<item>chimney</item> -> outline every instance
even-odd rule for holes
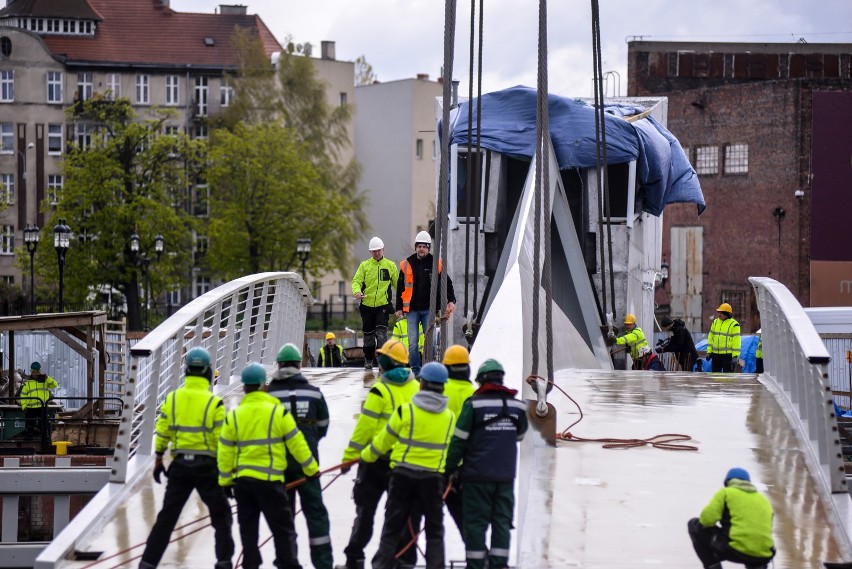
[[[219,13],[223,15],[247,15],[247,6],[243,5],[229,5],[221,4],[219,7]],[[165,1],[168,2],[168,0]]]
[[[336,60],[335,45],[335,41],[321,41],[321,59],[326,60]]]
[[[429,74],[427,73],[419,73],[415,76],[419,80],[429,80]]]

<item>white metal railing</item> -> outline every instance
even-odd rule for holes
[[[820,484],[831,493],[847,492],[846,478],[828,374],[829,354],[810,319],[792,293],[781,283],[767,277],[750,277],[750,281],[755,291],[761,318],[763,353],[765,375],[775,382],[789,407],[797,416],[791,418],[806,441],[813,459],[820,467],[813,474]]]
[[[109,481],[36,559],[35,566],[40,569],[56,567],[86,537],[111,518],[111,514],[141,478],[149,474],[152,461],[154,423],[158,407],[167,392],[179,386],[183,378],[182,363],[184,353],[192,347],[201,346],[209,351],[220,375],[214,390],[218,393],[225,391],[247,363],[254,361],[271,364],[274,355],[283,343],[292,342],[302,346],[307,308],[312,302],[312,296],[302,278],[295,273],[271,272],[244,277],[225,284],[201,296],[185,306],[131,348],[131,361],[122,406],[122,414]]]

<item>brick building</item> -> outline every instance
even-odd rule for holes
[[[663,236],[663,260],[669,264],[669,278],[655,294],[659,313],[684,318],[692,331],[707,331],[718,304],[729,301],[745,333],[760,326],[748,276],[769,276],[785,284],[804,306],[852,305],[852,250],[841,237],[852,216],[852,201],[849,197],[852,180],[852,137],[847,136],[852,128],[852,44],[754,44],[633,41],[628,46],[628,96],[663,95],[668,96],[668,127],[679,140],[699,176],[708,209],[699,218],[693,205],[678,204],[665,208]]]

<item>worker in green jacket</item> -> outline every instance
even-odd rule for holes
[[[766,569],[776,553],[772,535],[773,509],[768,499],[757,491],[756,487],[751,483],[749,473],[743,468],[731,468],[726,475],[723,488],[718,491],[698,517],[688,521],[688,530],[696,553],[706,569],[721,569],[723,560],[742,564],[751,569]]]
[[[377,346],[382,346],[387,341],[388,331],[388,316],[393,310],[392,301],[393,297],[392,288],[397,282],[398,270],[394,262],[384,257],[384,242],[378,237],[374,237],[369,241],[370,258],[361,262],[352,280],[351,289],[355,298],[360,300],[359,311],[362,321],[362,329],[364,336],[364,342],[365,370],[372,370]]]
[[[285,485],[284,472],[287,466],[287,450],[291,453],[307,477],[319,476],[318,463],[292,415],[277,399],[263,390],[266,379],[266,370],[260,363],[250,363],[241,373],[245,395],[238,406],[226,416],[219,441],[218,452],[219,484],[237,500],[237,513],[244,556],[242,566],[247,569],[258,569],[263,562],[258,545],[259,518],[262,513],[272,534],[276,555],[274,565],[280,569],[301,569],[297,559],[294,523]]]
[[[711,372],[734,372],[739,359],[741,348],[741,335],[740,325],[732,316],[732,306],[727,303],[722,303],[717,310],[718,317],[712,322],[707,341],[707,355],[711,362]]]
[[[448,446],[455,422],[455,415],[447,408],[447,397],[442,394],[448,378],[447,369],[438,362],[431,362],[420,368],[420,390],[409,402],[401,405],[394,411],[386,426],[361,453],[362,460],[370,464],[390,452],[391,470],[384,524],[378,549],[372,561],[372,569],[395,569],[401,528],[407,527],[410,516],[415,527],[419,526],[419,516],[423,515],[425,522],[426,546],[426,569],[444,569],[443,512],[442,496],[444,485],[443,474]]]
[[[381,376],[368,393],[349,443],[344,452],[342,462],[348,462],[361,458],[362,452],[373,440],[377,434],[383,432],[394,411],[401,405],[407,404],[419,390],[419,384],[412,376],[408,367],[409,352],[401,342],[389,339],[378,351]],[[346,565],[338,566],[346,569],[363,569],[365,561],[364,549],[372,537],[375,512],[382,496],[387,490],[390,471],[390,456],[385,455],[372,462],[359,462],[353,493],[356,510],[356,514],[348,544],[344,550],[346,557]],[[407,561],[416,560],[416,548],[409,548]],[[350,466],[340,469],[347,473]]]
[[[195,347],[186,353],[186,376],[184,385],[166,395],[156,422],[154,445],[156,456],[153,474],[155,482],[159,484],[164,473],[168,478],[163,504],[149,537],[139,565],[140,569],[149,569],[157,567],[165,551],[182,510],[193,490],[197,491],[203,502],[207,505],[215,535],[216,569],[231,569],[234,549],[231,508],[218,483],[217,452],[219,435],[225,416],[225,407],[222,399],[211,392],[212,371],[210,354],[205,348]],[[164,452],[171,446],[172,460],[167,472],[163,463]]]
[[[642,347],[650,347],[641,328],[636,325],[636,318],[634,314],[626,314],[624,319],[625,333],[617,338],[613,331],[610,331],[607,336],[607,345],[624,345],[628,350],[633,363],[631,369],[642,369],[639,352]]]
[[[46,413],[48,403],[52,396],[51,390],[58,388],[58,384],[54,378],[41,372],[41,363],[36,361],[31,364],[30,371],[30,377],[23,384],[19,393],[20,405],[24,412],[27,436],[35,436],[43,431],[46,432],[50,431]]]

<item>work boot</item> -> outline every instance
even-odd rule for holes
[[[233,569],[233,565],[231,561],[219,561],[214,565],[214,569]]]
[[[372,367],[372,362],[369,360],[365,359],[364,369],[366,370],[370,370],[371,372],[373,365]]]
[[[356,560],[348,559],[345,564],[341,565],[336,565],[333,569],[364,569],[365,565],[365,559]]]
[[[708,566],[705,567],[705,569],[723,569],[723,567],[721,563],[715,563],[715,564]]]
[[[149,563],[145,561],[140,561],[138,568],[139,569],[156,569],[156,566]]]

